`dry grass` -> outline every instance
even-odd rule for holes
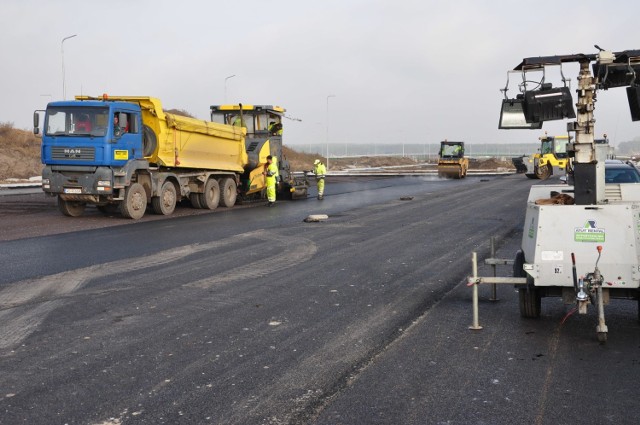
[[[40,156],[41,139],[29,131],[14,128],[12,122],[2,122],[0,125],[0,181],[10,178],[17,178],[24,179],[35,176],[41,175],[42,167]]]

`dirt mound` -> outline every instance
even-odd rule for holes
[[[340,158],[330,159],[330,166],[331,170],[341,170],[357,168],[385,167],[403,165],[414,165],[418,163],[409,157],[394,157],[390,156],[370,157],[366,157]],[[319,159],[326,164],[326,157],[315,154],[311,154],[298,152],[284,145],[283,154],[288,160],[293,171],[311,170],[315,159]]]
[[[283,146],[283,156],[289,161],[292,171],[299,171],[312,170],[315,159],[319,159],[326,164],[326,158],[315,154],[311,154],[298,152],[286,146]]]
[[[511,161],[502,161],[495,158],[488,158],[490,159],[471,160],[469,164],[469,169],[485,169],[494,170],[500,168],[514,169],[514,167]]]
[[[8,122],[0,123],[0,181],[12,178],[26,179],[30,177],[41,175],[42,167],[40,156],[41,139],[29,131],[17,129],[13,128],[13,123]]]

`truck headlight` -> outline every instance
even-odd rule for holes
[[[48,179],[42,179],[42,184],[44,185],[48,185],[50,184],[50,180]]]

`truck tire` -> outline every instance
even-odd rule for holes
[[[58,197],[57,204],[60,211],[66,216],[72,217],[76,217],[81,216],[85,209],[86,205],[84,202],[70,201],[63,200],[59,195]]]
[[[209,178],[205,185],[204,191],[199,197],[202,208],[206,209],[213,210],[217,208],[220,200],[220,189],[218,181],[214,178]]]
[[[539,290],[531,284],[524,287],[519,288],[519,305],[521,317],[528,318],[539,318],[541,313],[541,296]]]
[[[126,218],[130,218],[136,220],[141,218],[144,216],[147,204],[147,196],[144,187],[139,183],[133,183],[128,187],[126,189],[124,199],[120,204],[121,214]]]
[[[237,186],[235,182],[232,178],[226,177],[220,180],[221,194],[221,202],[224,207],[230,208],[234,206],[236,202],[237,196]]]
[[[526,173],[525,176],[530,179],[538,179],[537,175],[532,173]]]
[[[165,181],[162,186],[160,192],[160,196],[156,196],[152,197],[151,201],[152,207],[155,213],[161,215],[168,215],[172,214],[175,209],[177,200],[177,194],[176,189],[173,183],[169,181]]]
[[[203,207],[201,204],[200,200],[201,194],[197,193],[190,193],[189,196],[189,198],[193,208],[198,209],[202,209]]]
[[[145,125],[143,127],[143,156],[148,157],[153,155],[156,149],[157,145],[157,138],[155,134],[149,126]]]

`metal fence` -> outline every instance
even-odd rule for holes
[[[329,158],[340,158],[370,156],[391,156],[410,157],[417,160],[430,160],[438,157],[439,143],[412,144],[384,143],[369,144],[351,143],[311,143],[307,144],[289,144],[291,148],[299,152],[317,154],[326,157],[328,152]],[[465,143],[465,156],[477,158],[488,157],[513,157],[537,152],[540,145],[536,143],[510,144]]]

